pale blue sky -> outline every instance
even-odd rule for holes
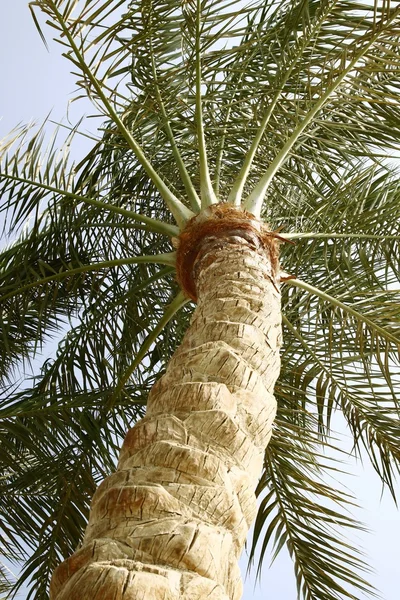
[[[61,47],[51,42],[51,30],[45,29],[51,52],[46,50],[36,30],[30,15],[27,0],[3,0],[0,19],[1,71],[0,115],[0,138],[19,123],[27,123],[33,119],[40,123],[51,110],[51,118],[58,121],[65,118],[69,100],[75,96],[74,78],[69,73],[70,64],[61,57]],[[358,500],[363,509],[358,515],[373,532],[370,536],[359,536],[376,573],[370,580],[380,589],[383,600],[396,600],[400,597],[398,572],[400,528],[400,517],[387,493],[381,500],[379,483],[372,469],[359,464],[351,468],[357,475],[346,482],[358,495]],[[292,566],[287,556],[282,554],[270,570],[265,563],[261,584],[255,583],[253,577],[247,578],[243,600],[296,600],[296,593]],[[91,114],[92,110],[88,101],[78,101],[71,104],[69,115],[72,124],[83,114]],[[81,139],[75,146],[74,157],[82,156],[91,145]],[[84,125],[93,131],[94,123],[89,119]],[[242,560],[244,574],[247,564]],[[47,124],[50,131],[53,125]]]

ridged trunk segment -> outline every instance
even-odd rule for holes
[[[93,498],[89,522],[82,547],[56,569],[52,580],[50,599],[59,600],[240,600],[242,593],[241,575],[237,564],[249,529],[257,510],[254,490],[262,469],[264,450],[269,440],[276,407],[273,390],[279,371],[279,351],[281,336],[280,297],[268,250],[235,233],[227,232],[217,238],[209,238],[196,263],[196,287],[198,304],[183,342],[172,358],[165,374],[154,386],[149,396],[146,416],[128,432],[122,448],[117,471],[100,485]]]

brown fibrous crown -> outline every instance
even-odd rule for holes
[[[200,257],[211,250],[212,241],[218,240],[222,243],[231,236],[244,238],[255,251],[269,256],[272,276],[278,281],[279,267],[279,244],[282,238],[265,223],[256,218],[253,214],[227,203],[221,203],[210,206],[188,221],[186,227],[174,241],[177,251],[176,271],[179,284],[188,297],[195,301],[197,300],[196,287],[196,271],[195,266]]]

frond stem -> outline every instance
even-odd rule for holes
[[[197,0],[196,7],[196,29],[195,52],[196,69],[195,92],[196,101],[195,106],[195,119],[196,123],[199,157],[200,179],[201,204],[202,210],[210,205],[218,203],[212,184],[208,167],[202,107],[202,101],[201,84],[202,78],[201,55],[201,0]]]
[[[163,101],[158,83],[158,77],[154,57],[152,40],[150,36],[150,49],[152,65],[152,70],[154,81],[156,94],[163,119],[163,123],[177,165],[190,203],[193,211],[196,213],[200,213],[200,201],[191,179],[176,143],[170,122],[166,112],[165,106]]]
[[[289,157],[291,150],[298,142],[300,137],[303,132],[323,107],[357,63],[367,52],[379,38],[381,34],[381,29],[379,26],[371,38],[362,48],[350,61],[348,65],[342,72],[328,87],[325,92],[306,114],[303,119],[298,125],[282,148],[275,157],[267,169],[243,204],[244,208],[256,216],[260,217],[263,202],[270,184],[276,173]],[[386,21],[386,28],[399,15],[400,8],[395,11],[391,18]],[[344,52],[343,57],[347,55]]]
[[[22,286],[19,288],[0,297],[0,302],[4,302],[9,298],[22,293],[29,289],[43,285],[53,281],[57,281],[78,274],[132,264],[147,263],[163,264],[174,267],[176,254],[175,252],[156,255],[145,255],[121,259],[110,260],[82,266],[66,271],[55,273],[51,275]]]
[[[130,219],[141,222],[147,225],[150,230],[157,233],[161,233],[170,237],[176,237],[179,233],[179,228],[173,225],[165,223],[156,219],[142,215],[114,205],[104,203],[100,201],[89,198],[39,182],[7,174],[0,174],[0,178],[4,178],[24,184],[31,185],[66,197],[67,198],[95,206],[113,213],[120,214]]]
[[[47,0],[63,31],[83,73],[90,81],[111,118],[128,143],[129,146],[153,183],[163,198],[168,208],[173,215],[179,227],[183,229],[187,221],[194,216],[194,213],[183,204],[173,193],[168,187],[153,167],[139,144],[125,126],[105,94],[100,83],[88,67],[65,22],[61,14],[52,0]]]
[[[384,235],[349,233],[325,233],[307,232],[305,233],[279,233],[280,237],[290,240],[313,239],[356,239],[366,240],[370,239],[375,240],[384,240],[388,239],[393,240],[400,239],[400,235]]]
[[[370,318],[338,300],[338,299],[303,281],[298,279],[289,279],[284,283],[297,287],[306,291],[311,294],[315,295],[329,303],[335,307],[340,309],[352,316],[358,321],[368,325],[373,330],[389,341],[393,342],[396,346],[400,348],[400,339],[399,339],[387,330],[373,322]]]
[[[243,189],[250,171],[254,158],[264,134],[269,121],[285,87],[287,82],[293,71],[296,65],[298,60],[303,54],[313,36],[318,32],[326,16],[339,0],[335,0],[328,4],[307,34],[301,37],[293,56],[289,58],[290,62],[288,67],[284,63],[282,66],[283,75],[280,79],[279,86],[266,111],[259,127],[248,151],[242,166],[229,194],[228,201],[236,206],[240,206],[242,198]]]

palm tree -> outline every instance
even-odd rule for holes
[[[293,560],[299,595],[308,600],[354,599],[372,590],[361,573],[366,567],[359,552],[348,543],[342,531],[363,527],[348,515],[353,496],[328,484],[327,473],[341,473],[331,415],[340,411],[354,437],[354,452],[363,452],[395,498],[394,477],[399,469],[399,276],[400,204],[398,178],[392,160],[399,148],[400,3],[341,0],[255,0],[246,5],[223,0],[115,0],[38,0],[31,3],[35,22],[44,40],[35,9],[43,11],[76,75],[78,88],[88,94],[102,120],[101,136],[81,164],[72,165],[67,152],[80,127],[72,129],[60,151],[55,137],[43,150],[43,130],[32,134],[30,126],[14,131],[2,146],[1,195],[9,229],[17,238],[0,253],[1,301],[1,487],[3,552],[9,561],[26,561],[14,590],[30,580],[30,598],[45,600],[54,568],[50,597],[56,600],[91,598],[239,599],[242,593],[237,564],[251,521],[255,520],[251,559],[259,546],[260,562],[271,547],[275,556],[286,545]],[[28,383],[18,384],[18,365],[39,355],[45,342],[61,335],[57,352]],[[116,469],[118,447],[128,428]],[[93,494],[89,524],[81,540]]]

